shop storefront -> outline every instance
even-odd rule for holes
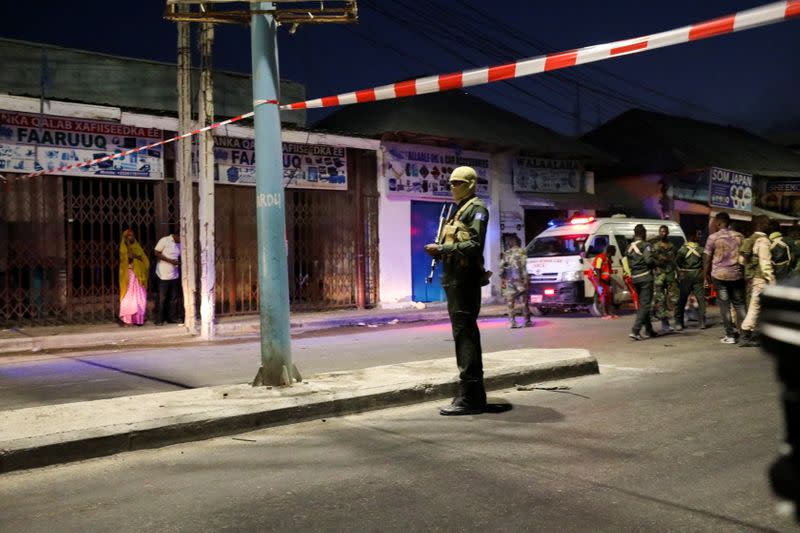
[[[0,326],[111,321],[116,317],[119,299],[118,250],[122,231],[130,227],[149,254],[158,240],[176,226],[179,217],[177,185],[174,181],[173,146],[157,147],[91,166],[64,170],[65,166],[148,145],[173,134],[158,128],[100,120],[0,111],[0,256]],[[377,230],[378,196],[375,184],[375,141],[337,137],[329,144],[313,143],[314,133],[284,131],[284,168],[291,305],[293,309],[326,309],[374,305],[377,300]],[[216,295],[218,316],[258,312],[253,139],[220,137],[215,147],[216,173]],[[161,117],[145,117],[144,122],[175,122]],[[30,179],[24,176],[41,169],[48,173]]]
[[[118,300],[118,249],[122,231],[130,226],[144,245],[152,247],[156,243],[160,228],[168,225],[174,213],[171,200],[172,192],[164,180],[165,153],[158,147],[89,167],[62,170],[66,166],[147,145],[164,138],[162,130],[108,122],[0,111],[0,171],[5,178],[0,199],[0,318],[3,324],[96,321],[114,317]],[[26,179],[26,174],[43,170],[48,174]]]
[[[310,136],[308,132],[284,131],[283,155],[290,304],[293,310],[314,310],[373,306],[377,301],[378,248],[377,244],[378,198],[375,176],[376,163],[374,150],[346,146],[347,138],[338,138],[337,144],[314,144],[291,141]],[[258,313],[255,178],[255,154],[253,137],[218,137],[214,139],[216,212],[217,306],[220,315]],[[239,128],[240,132],[252,135],[251,130]]]
[[[491,154],[438,146],[384,142],[380,151],[378,186],[381,194],[379,231],[381,244],[380,267],[381,304],[385,307],[402,307],[414,302],[428,302],[443,301],[445,297],[439,278],[441,271],[437,271],[430,284],[425,282],[430,271],[431,259],[424,251],[424,245],[435,239],[442,208],[453,203],[448,186],[449,174],[460,165],[472,166],[479,175],[476,193],[486,202],[490,212],[490,229],[487,235],[484,257],[488,269],[493,252],[497,247],[497,221],[492,214],[493,208],[492,194],[494,177]],[[491,293],[487,287],[484,296]]]

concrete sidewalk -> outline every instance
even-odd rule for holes
[[[454,358],[449,358],[389,365],[358,370],[319,374],[291,387],[252,387],[246,384],[220,386],[22,409],[0,412],[0,472],[37,467],[249,431],[264,427],[451,397],[456,389],[457,375]],[[490,390],[543,381],[598,373],[598,362],[584,349],[523,349],[484,354],[486,389]]]
[[[71,350],[94,350],[108,348],[137,347],[204,342],[195,334],[191,333],[181,324],[170,324],[158,327],[148,321],[144,326],[122,328],[115,324],[94,324],[16,328],[0,330],[0,355],[32,353]],[[446,304],[429,304],[425,309],[373,309],[365,310],[351,309],[320,312],[292,313],[290,317],[291,334],[296,335],[311,331],[351,326],[376,327],[390,323],[448,320]],[[226,341],[251,337],[258,338],[260,330],[260,322],[257,314],[238,317],[224,317],[217,324],[218,341]],[[490,304],[482,306],[481,317],[503,316],[506,311],[505,305]]]

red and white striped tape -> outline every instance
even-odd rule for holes
[[[524,59],[511,63],[453,73],[430,76],[358,91],[285,105],[280,109],[299,109],[320,108],[389,99],[439,92],[522,77],[660,48],[781,22],[790,18],[800,16],[800,0],[788,0],[765,5],[719,18],[651,35]]]
[[[115,159],[122,158],[128,155],[156,147],[212,130],[216,128],[234,123],[253,116],[256,112],[252,111],[247,113],[191,131],[171,138],[126,151],[95,159],[60,167],[54,170],[39,171],[25,175],[23,178],[35,177],[50,173],[54,173],[66,171],[71,169],[84,167]],[[278,100],[258,100],[254,102],[254,108],[264,104],[278,104]]]
[[[320,108],[391,99],[450,90],[528,76],[541,73],[699,40],[781,22],[800,15],[800,0],[786,0],[738,12],[734,14],[655,34],[520,60],[512,63],[420,78],[352,92],[289,104],[281,105],[280,110],[292,110]],[[40,171],[23,176],[30,177],[87,166],[123,157],[141,151],[166,144],[252,117],[256,113],[252,111],[163,141],[101,158],[61,167],[54,171]],[[254,108],[266,104],[279,104],[276,100],[254,100]]]

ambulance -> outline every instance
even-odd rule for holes
[[[578,311],[588,311],[594,316],[601,316],[599,300],[590,281],[584,276],[584,271],[591,268],[592,259],[610,244],[616,245],[616,254],[610,258],[613,272],[612,279],[615,307],[633,300],[623,280],[622,257],[633,237],[633,229],[638,224],[644,225],[648,240],[657,239],[660,226],[665,225],[669,230],[669,238],[677,251],[685,242],[685,235],[678,223],[670,220],[629,218],[624,215],[615,215],[605,218],[577,215],[565,220],[551,220],[546,228],[526,246],[529,281],[529,300],[533,314],[542,315],[557,311],[567,312]]]

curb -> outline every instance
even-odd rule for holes
[[[156,346],[160,344],[190,344],[201,341],[199,336],[190,334],[182,327],[172,331],[114,332],[87,334],[83,333],[7,339],[0,339],[0,356],[34,354],[49,351],[115,349],[135,348],[141,346]],[[373,315],[360,315],[338,318],[292,322],[290,326],[290,333],[298,334],[313,331],[363,325],[382,325],[395,320],[399,323],[407,323],[444,320],[449,319],[446,309],[425,312]],[[259,335],[260,323],[257,319],[246,321],[217,324],[217,342],[225,342],[237,337]],[[490,311],[479,318],[504,317],[505,311]]]
[[[247,432],[263,428],[411,404],[452,397],[456,390],[457,381],[453,379],[444,382],[419,384],[403,388],[347,398],[331,399],[308,404],[221,417],[186,421],[177,421],[156,427],[126,431],[108,435],[91,434],[88,430],[78,437],[54,443],[34,444],[12,450],[0,449],[0,473],[9,472],[107,456],[123,452],[141,450]],[[543,363],[509,372],[500,371],[484,377],[487,391],[508,388],[514,385],[575,377],[599,373],[598,361],[592,355],[550,363]]]

